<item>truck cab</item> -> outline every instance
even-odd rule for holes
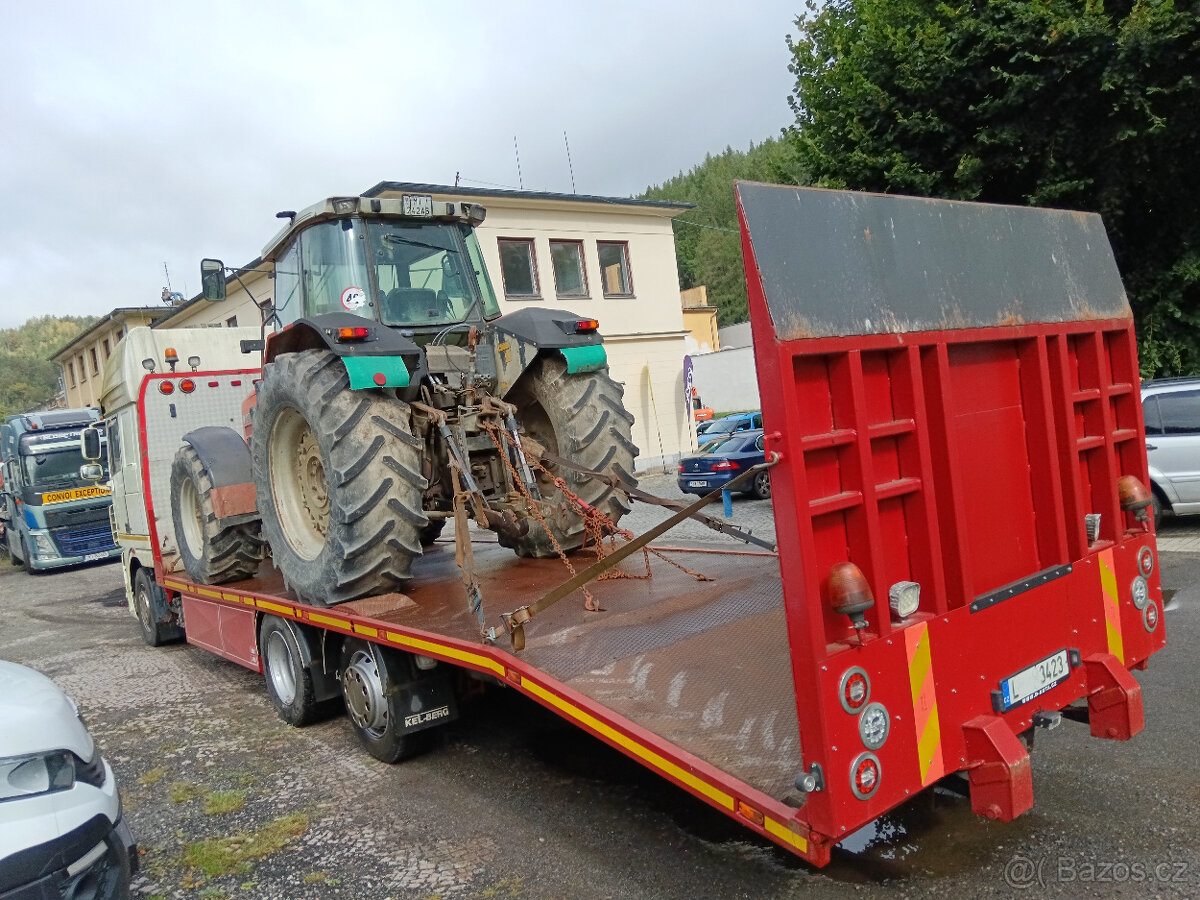
[[[93,408],[10,415],[0,427],[0,458],[3,468],[3,486],[0,490],[0,519],[4,522],[5,538],[11,561],[31,571],[42,571],[80,563],[107,560],[119,556],[110,523],[111,489],[106,483],[109,473],[105,467],[99,480],[84,477],[81,469],[85,462],[80,453],[79,440],[82,429],[97,422],[100,413]]]

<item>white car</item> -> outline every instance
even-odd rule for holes
[[[0,900],[32,900],[45,897],[67,897],[92,900],[129,897],[130,876],[137,865],[136,847],[123,817],[114,775],[80,718],[75,703],[48,678],[24,666],[0,660]]]

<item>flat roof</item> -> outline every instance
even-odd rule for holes
[[[617,198],[582,194],[471,187],[384,181],[365,191],[361,196],[374,197],[389,191],[440,194],[469,197],[487,197],[601,204],[648,208],[662,208],[680,211],[695,208],[695,204],[684,202]]]

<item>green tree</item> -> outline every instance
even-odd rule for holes
[[[1200,372],[1200,178],[1194,170],[1200,150],[1200,25],[1195,4],[1165,0],[990,0],[953,5],[925,0],[831,0],[797,18],[798,36],[789,39],[796,85],[790,100],[797,122],[785,134],[816,183],[824,186],[1097,211],[1103,216],[1136,314],[1144,374]]]
[[[0,330],[0,416],[26,411],[54,397],[59,388],[59,367],[50,361],[50,356],[96,323],[97,317],[63,316],[43,316],[30,319],[18,328]]]
[[[710,304],[717,307],[719,325],[726,325],[744,321],[749,318],[733,183],[737,179],[793,184],[804,183],[794,148],[784,141],[769,139],[758,145],[751,144],[748,151],[737,151],[728,147],[719,155],[708,154],[703,163],[659,185],[648,188],[640,198],[694,203],[697,207],[674,219],[676,251],[681,289],[706,285]]]

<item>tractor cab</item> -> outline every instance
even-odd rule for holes
[[[423,343],[457,324],[481,323],[501,315],[474,230],[486,213],[479,204],[436,202],[428,195],[406,195],[400,199],[348,197],[328,199],[298,213],[279,213],[290,222],[264,249],[263,259],[274,261],[274,313],[280,327],[332,313],[348,313],[411,332],[416,342]],[[224,278],[205,279],[205,296],[210,300],[224,298]],[[218,261],[206,261],[214,271]]]

